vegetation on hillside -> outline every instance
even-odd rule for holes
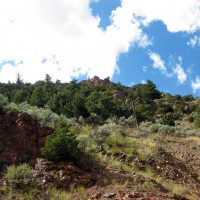
[[[128,118],[134,115],[134,116],[139,124],[143,121],[148,121],[170,125],[174,125],[174,121],[186,118],[191,121],[195,120],[196,117],[199,112],[198,99],[194,99],[192,95],[181,96],[179,95],[171,96],[173,95],[163,93],[157,90],[156,86],[153,82],[148,80],[146,84],[139,84],[132,87],[127,87],[123,86],[119,83],[113,83],[109,81],[109,79],[102,80],[97,77],[86,81],[78,82],[74,80],[68,83],[62,83],[58,80],[56,83],[52,82],[50,76],[47,74],[44,81],[38,81],[34,84],[24,83],[18,75],[16,83],[0,83],[1,104],[4,105],[8,101],[9,103],[13,102],[11,108],[19,109],[23,111],[23,107],[34,106],[41,108],[48,108],[44,111],[52,112],[58,115],[62,115],[68,118],[77,118],[82,117],[89,122],[98,122],[100,123],[106,119],[115,117],[119,119],[122,117]],[[194,124],[198,129],[198,121]]]
[[[184,96],[167,94],[160,92],[152,81],[130,87],[123,86],[119,83],[112,83],[107,79],[103,80],[96,78],[80,82],[74,80],[68,83],[52,82],[48,74],[44,81],[39,81],[34,84],[25,83],[18,77],[16,83],[0,84],[0,111],[7,111],[16,110],[30,114],[44,125],[54,127],[54,133],[46,138],[46,142],[41,152],[45,159],[53,161],[73,161],[80,166],[87,165],[87,171],[96,174],[100,177],[96,184],[95,191],[102,187],[106,190],[111,186],[115,192],[120,189],[128,188],[134,191],[144,192],[144,196],[157,197],[161,199],[182,199],[197,199],[200,194],[198,190],[200,183],[199,157],[200,143],[200,112],[199,99],[190,95]],[[40,189],[32,184],[24,194],[18,193],[28,199],[39,199],[44,191],[43,197],[63,199],[92,199],[89,189],[81,187],[81,189],[70,189],[70,194],[63,190],[48,187]],[[32,169],[27,165],[21,165],[17,167],[11,165],[3,177],[9,184],[0,189],[0,197],[22,198],[8,188],[29,179],[34,179]],[[62,183],[59,177],[63,169],[53,175],[53,170],[50,178],[56,183]],[[88,161],[88,157],[103,168],[104,172],[98,171],[98,167]],[[163,193],[169,195],[164,197]]]

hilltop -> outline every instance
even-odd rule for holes
[[[166,120],[172,119],[175,121],[181,121],[185,119],[188,121],[193,122],[198,109],[199,102],[199,98],[195,98],[191,95],[182,96],[178,95],[174,96],[157,90],[156,86],[152,81],[148,80],[146,84],[139,84],[129,87],[124,86],[119,83],[113,83],[107,78],[103,80],[96,76],[91,79],[79,82],[75,80],[68,83],[62,83],[58,80],[54,83],[49,75],[46,75],[45,81],[37,81],[35,84],[25,83],[18,77],[16,83],[0,83],[0,94],[7,98],[8,102],[18,104],[25,102],[32,106],[36,106],[40,108],[47,108],[59,115],[63,115],[69,118],[77,118],[82,117],[85,119],[92,120],[97,117],[98,121],[103,121],[109,118],[118,118],[123,117],[128,118],[134,115],[134,118],[137,118],[138,123],[145,121],[166,123]]]

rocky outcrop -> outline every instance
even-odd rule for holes
[[[124,93],[123,91],[118,90],[114,90],[113,93],[114,97],[122,101],[126,102],[127,97]]]
[[[94,77],[88,80],[84,80],[80,83],[85,86],[86,86],[90,84],[99,85],[99,84],[108,85],[111,83],[110,80],[110,78],[108,77],[104,79],[100,79],[98,76],[94,76]]]
[[[48,187],[52,186],[57,187],[62,187],[67,188],[73,185],[73,186],[77,186],[81,185],[86,187],[93,186],[97,180],[98,176],[95,172],[87,172],[81,169],[75,165],[72,161],[64,162],[52,162],[41,158],[37,158],[35,167],[36,173],[36,180],[40,186],[44,187]]]
[[[41,126],[37,120],[33,118],[29,115],[25,113],[20,113],[16,111],[10,112],[0,112],[0,165],[18,164],[22,162],[28,162],[34,166],[35,160],[37,157],[41,156],[40,149],[44,144],[46,136],[53,132],[52,128]]]
[[[90,79],[90,83],[91,82],[95,85],[101,84],[105,84],[106,85],[110,83],[110,78],[108,77],[104,79],[103,80],[98,77],[99,76],[94,76],[94,77]]]

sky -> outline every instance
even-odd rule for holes
[[[81,80],[91,78],[96,75],[103,79],[109,77],[111,81],[120,83],[131,87],[140,83],[146,83],[147,79],[153,81],[159,90],[166,93],[186,95],[191,94],[196,97],[200,97],[200,0],[28,0],[8,0],[4,1],[0,1],[0,82],[15,82],[18,73],[24,81],[33,83],[39,80],[44,80],[46,74],[50,75],[53,81],[60,80],[63,82],[67,82],[73,79]]]

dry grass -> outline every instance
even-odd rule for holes
[[[198,137],[189,137],[185,139],[188,141],[194,141],[200,144],[200,138]]]

